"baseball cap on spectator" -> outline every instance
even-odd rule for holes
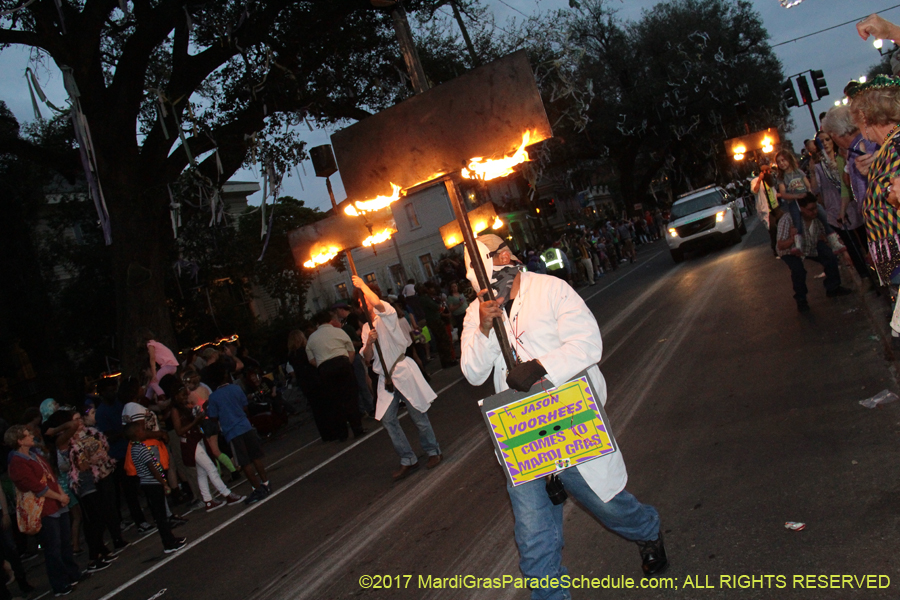
[[[146,420],[148,410],[143,406],[135,402],[131,402],[126,404],[123,410],[122,417],[122,424],[128,424],[134,422]]]
[[[333,310],[338,309],[343,309],[350,310],[350,306],[345,302],[337,302],[332,305],[331,309]]]
[[[47,398],[42,402],[40,406],[40,410],[42,418],[42,421],[46,422],[50,416],[52,416],[59,408],[59,404],[55,399],[51,398]]]

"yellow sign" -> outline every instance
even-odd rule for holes
[[[559,387],[516,399],[521,393],[508,391],[482,401],[482,408],[498,452],[510,483],[515,486],[616,451],[617,447],[608,425],[608,420],[591,387],[586,374],[582,374]]]

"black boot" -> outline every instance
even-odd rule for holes
[[[642,560],[642,567],[645,577],[652,577],[663,573],[668,568],[668,562],[664,544],[662,530],[659,531],[658,539],[650,541],[641,541],[637,542]]]

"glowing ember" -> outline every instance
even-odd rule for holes
[[[319,265],[327,263],[335,257],[343,249],[331,246],[326,249],[321,251],[303,264],[304,268],[314,268]]]
[[[349,216],[358,216],[362,214],[379,210],[387,207],[404,195],[401,187],[391,182],[392,192],[391,196],[378,196],[374,199],[354,202],[345,208],[345,213]]]
[[[462,169],[461,174],[464,178],[473,179],[478,179],[486,181],[509,175],[513,173],[513,168],[517,165],[530,160],[528,153],[525,149],[530,143],[532,132],[528,131],[523,134],[522,143],[516,152],[509,156],[499,159],[494,160],[481,157],[475,157],[470,160],[468,167]]]
[[[362,242],[362,246],[368,247],[388,240],[396,231],[395,229],[387,228],[378,233],[368,237]]]

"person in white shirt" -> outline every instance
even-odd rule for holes
[[[324,420],[332,424],[323,435],[323,442],[334,438],[342,442],[348,438],[347,426],[348,422],[356,439],[367,433],[361,422],[361,417],[358,407],[358,387],[352,364],[356,352],[352,342],[346,332],[342,330],[335,314],[327,309],[314,315],[319,328],[309,337],[306,347],[306,353],[310,363],[317,367],[322,385],[330,402],[330,414]]]
[[[373,362],[373,369],[379,376],[375,417],[386,429],[401,460],[400,469],[392,474],[395,481],[405,478],[413,470],[419,466],[418,459],[399,423],[397,414],[400,400],[404,401],[409,415],[419,431],[420,444],[428,456],[427,469],[435,468],[442,460],[442,454],[427,413],[436,395],[424,378],[416,363],[404,353],[412,341],[408,333],[399,323],[397,313],[389,303],[383,301],[361,278],[354,276],[352,280],[354,286],[363,292],[374,328],[365,323],[362,333],[364,358]],[[393,386],[393,392],[385,388],[386,371]],[[374,349],[375,340],[379,341],[382,357],[378,356]]]
[[[402,295],[404,298],[416,295],[415,284],[415,279],[409,279],[407,283],[402,290]]]
[[[554,277],[520,270],[521,264],[498,235],[485,235],[477,238],[478,251],[496,294],[496,301],[474,300],[467,310],[461,342],[461,370],[471,385],[481,385],[492,372],[496,393],[511,388],[526,392],[544,376],[556,388],[585,369],[601,403],[606,404],[606,383],[597,365],[602,355],[602,341],[596,320],[579,295],[566,282]],[[627,475],[622,455],[619,451],[557,473],[566,490],[610,530],[638,544],[646,577],[663,573],[668,564],[656,509],[640,502],[625,489]],[[560,578],[568,572],[561,564],[563,505],[551,502],[542,479],[507,487],[516,521],[515,535],[520,555],[520,569],[527,578]],[[495,317],[502,320],[520,362],[508,372],[493,325]],[[570,597],[566,588],[533,588],[533,600],[562,600]],[[467,274],[475,289],[480,287],[469,264]]]

